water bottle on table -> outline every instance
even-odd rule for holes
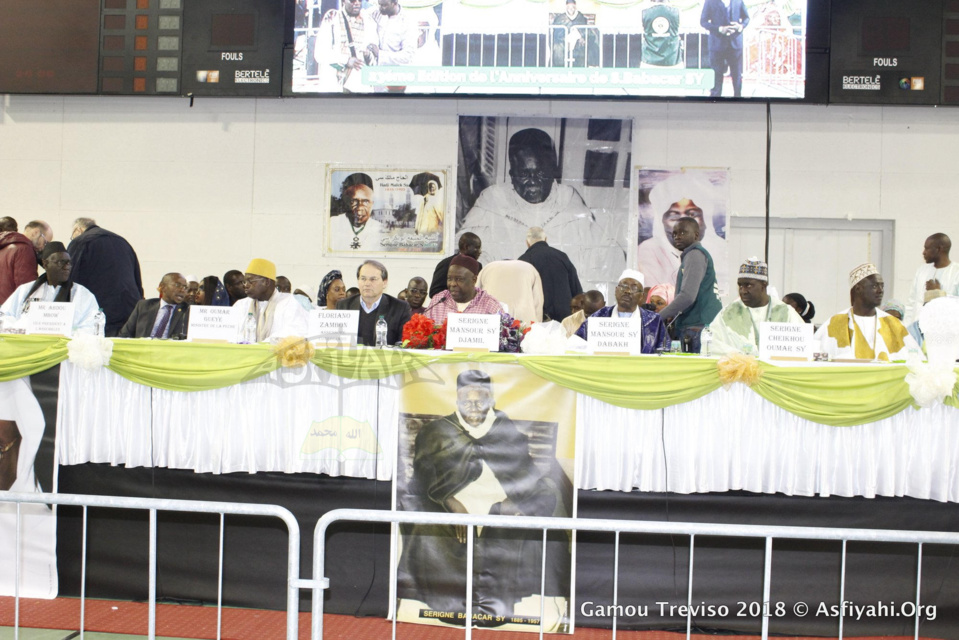
[[[241,338],[241,343],[246,344],[255,344],[257,341],[257,326],[256,319],[253,313],[249,312],[244,322]]]
[[[105,326],[106,320],[105,315],[102,308],[99,308],[97,312],[95,313],[93,319],[95,336],[96,335],[100,337],[105,337]]]
[[[383,315],[380,315],[376,323],[375,330],[375,346],[380,348],[388,346],[387,340],[388,332],[388,325]]]

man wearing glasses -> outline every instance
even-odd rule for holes
[[[382,224],[371,217],[374,201],[373,187],[361,182],[344,187],[340,201],[348,208],[346,214],[333,216],[330,220],[330,251],[357,251],[368,252],[385,250],[380,243],[383,233]]]
[[[241,330],[248,318],[252,316],[256,325],[256,343],[291,336],[306,337],[308,332],[308,313],[291,294],[278,291],[276,287],[276,265],[266,259],[253,259],[246,270],[244,287],[247,297],[236,302],[233,306],[234,312],[238,317]]]
[[[188,324],[189,306],[185,301],[188,289],[187,279],[180,273],[166,273],[158,286],[159,298],[139,301],[118,335],[122,338],[142,338],[146,337],[160,339],[181,339],[186,337]]]
[[[644,277],[641,272],[631,269],[624,270],[614,291],[617,304],[604,307],[592,314],[580,327],[575,334],[586,341],[588,333],[589,318],[629,318],[632,326],[641,326],[642,353],[651,354],[656,353],[657,349],[666,349],[669,345],[669,338],[665,325],[660,316],[655,313],[642,308],[644,297]]]

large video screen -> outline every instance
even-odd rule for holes
[[[804,99],[806,76],[806,0],[382,0],[288,0],[295,3],[292,91],[299,94],[386,93],[467,95],[622,96],[784,99]]]

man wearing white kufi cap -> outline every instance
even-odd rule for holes
[[[710,325],[713,336],[712,354],[721,355],[735,351],[747,353],[757,351],[759,343],[759,327],[762,322],[782,322],[798,324],[805,324],[802,319],[791,306],[779,300],[771,298],[767,292],[768,282],[768,268],[766,263],[756,258],[750,258],[739,267],[738,284],[739,299],[726,306]]]
[[[665,325],[659,315],[641,308],[644,297],[644,275],[635,269],[625,269],[621,275],[614,291],[617,304],[600,308],[589,318],[629,318],[631,324],[641,326],[642,353],[655,353],[657,349],[668,348],[669,340]],[[589,317],[586,322],[582,324],[576,333],[581,339],[587,340]]]
[[[884,291],[883,280],[876,267],[870,263],[863,263],[850,272],[849,281],[852,306],[844,312],[833,316],[816,333],[816,339],[820,341],[821,349],[830,354],[831,359],[855,359],[888,361],[903,360],[911,348],[919,349],[918,345],[899,320],[879,309]]]

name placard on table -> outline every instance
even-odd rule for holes
[[[813,325],[808,323],[801,324],[774,322],[761,322],[759,329],[760,336],[759,349],[759,357],[769,359],[811,360],[814,352],[813,343]]]
[[[449,313],[447,321],[446,349],[464,351],[484,351],[495,352],[499,350],[499,343],[501,328],[501,319],[499,314],[475,314]]]
[[[635,322],[630,318],[597,318],[589,317],[587,321],[587,348],[594,353],[616,353],[634,355],[642,354],[642,338],[641,323]]]
[[[325,344],[329,346],[348,346],[356,344],[358,330],[359,310],[342,310],[310,309],[309,316],[308,334],[311,341],[315,344]]]
[[[73,331],[73,320],[76,306],[71,302],[56,302],[32,301],[25,315],[25,329],[27,334],[39,334],[72,336]]]
[[[195,341],[234,342],[238,339],[240,318],[232,307],[195,305],[191,305],[190,310],[188,332],[188,340]]]

